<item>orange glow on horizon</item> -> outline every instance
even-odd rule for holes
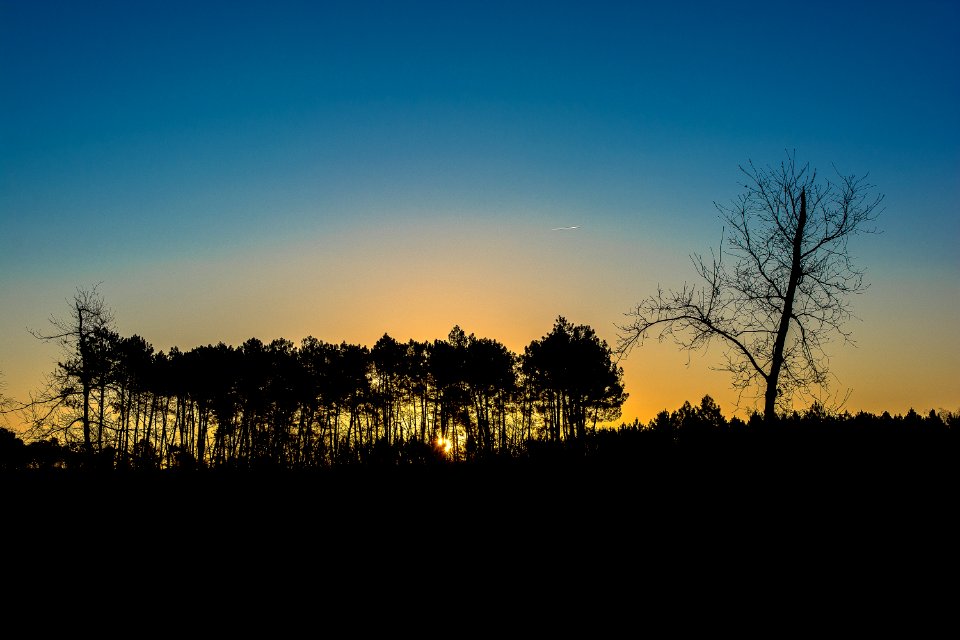
[[[437,237],[427,235],[415,225],[374,233],[350,244],[342,238],[306,238],[263,255],[238,253],[216,259],[175,260],[133,270],[104,287],[105,302],[114,310],[120,335],[141,335],[158,350],[184,349],[221,342],[237,347],[249,338],[301,340],[308,335],[329,343],[344,342],[372,347],[385,332],[400,342],[444,340],[455,325],[479,337],[495,339],[519,356],[530,342],[549,333],[557,316],[592,327],[612,347],[625,310],[655,288],[662,269],[644,277],[635,253],[608,236],[550,234],[547,225],[525,227],[508,234],[478,222],[455,234],[456,223],[440,229]],[[872,413],[940,410],[957,411],[956,387],[960,358],[944,358],[944,345],[956,350],[948,327],[931,317],[917,331],[914,310],[949,304],[925,298],[903,283],[877,283],[857,312],[867,320],[851,328],[859,346],[831,345],[833,389],[841,398],[849,387],[852,391],[845,409]],[[714,398],[727,418],[747,415],[755,406],[746,395],[740,408],[728,374],[710,369],[722,356],[717,346],[704,354],[687,354],[670,342],[658,343],[654,338],[621,361],[628,398],[614,424],[651,421],[661,410],[674,411],[686,401],[696,405],[705,394]],[[5,396],[25,402],[54,368],[60,355],[55,346],[40,344],[26,332],[3,335],[0,366]],[[10,307],[10,321],[24,327],[44,329],[48,315],[63,316],[68,288],[59,299],[39,299],[30,290],[9,292],[12,298],[28,302]],[[603,247],[615,256],[629,286],[608,280],[612,257],[599,255]],[[910,301],[894,317],[885,312],[893,298]],[[389,266],[370,258],[375,255],[395,255],[401,253]],[[18,415],[7,414],[6,425],[22,430]],[[472,248],[464,249],[457,241],[464,234],[473,238]]]

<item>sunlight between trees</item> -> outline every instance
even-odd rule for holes
[[[309,468],[393,456],[419,460],[437,459],[470,460],[510,454],[532,438],[556,442],[581,438],[600,423],[617,419],[625,398],[621,369],[613,362],[611,349],[590,328],[558,318],[551,332],[516,355],[496,340],[469,335],[456,325],[445,340],[400,342],[385,333],[372,348],[347,343],[331,344],[309,336],[298,345],[282,338],[265,343],[253,337],[237,347],[220,344],[157,352],[142,336],[121,337],[113,328],[113,317],[96,287],[76,292],[67,318],[51,318],[51,333],[34,333],[38,339],[60,343],[64,355],[41,392],[23,407],[32,426],[26,437],[37,440],[54,438],[79,450],[85,458],[110,466],[145,468],[178,466]]]

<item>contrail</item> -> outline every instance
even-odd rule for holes
[[[551,229],[552,231],[571,230],[572,230],[580,228],[580,225],[575,225],[577,226],[572,226],[556,228]]]

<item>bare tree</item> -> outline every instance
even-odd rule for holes
[[[35,430],[52,427],[67,430],[79,422],[82,426],[83,448],[85,455],[90,456],[93,451],[91,435],[91,405],[92,395],[102,376],[108,375],[108,365],[103,356],[106,351],[100,343],[110,335],[113,317],[96,285],[88,289],[78,289],[69,304],[70,308],[69,316],[63,319],[55,317],[49,318],[53,329],[50,333],[31,331],[35,338],[48,342],[55,342],[61,345],[65,359],[59,362],[56,372],[52,375],[47,388],[40,398],[34,398],[29,407],[46,407],[35,419]],[[67,418],[67,424],[48,425],[58,414],[58,410],[65,407],[79,409],[79,415],[71,413]]]
[[[669,336],[688,352],[703,349],[716,340],[724,345],[725,363],[718,368],[732,373],[734,386],[742,394],[751,387],[764,397],[764,419],[774,419],[778,407],[790,406],[795,392],[807,393],[828,388],[828,360],[824,348],[835,336],[851,342],[845,323],[852,315],[849,297],[866,289],[863,270],[855,265],[847,243],[856,234],[876,231],[871,224],[879,213],[883,195],[872,195],[873,188],[864,177],[838,175],[836,180],[822,180],[808,165],[798,166],[792,153],[779,167],[757,168],[751,162],[740,170],[746,177],[743,193],[729,206],[715,204],[723,221],[725,241],[709,261],[696,254],[692,258],[700,285],[685,284],[678,290],[659,290],[625,315],[632,320],[619,327],[618,351],[623,357],[653,332],[661,340]]]

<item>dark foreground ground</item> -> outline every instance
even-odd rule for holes
[[[525,462],[394,467],[353,467],[321,472],[168,472],[146,473],[19,472],[2,475],[3,543],[10,606],[41,593],[48,611],[61,610],[47,594],[63,594],[84,612],[121,601],[136,626],[151,620],[166,628],[179,611],[196,607],[225,616],[232,629],[246,632],[254,619],[274,636],[299,634],[306,618],[316,629],[346,619],[355,629],[435,628],[438,608],[450,630],[519,628],[533,634],[582,632],[592,637],[621,635],[624,629],[656,628],[775,637],[800,632],[819,635],[826,629],[902,631],[930,635],[952,616],[958,563],[957,476],[953,452],[941,450],[788,455],[781,451],[719,451],[708,449],[591,460],[551,459]]]
[[[276,471],[244,471],[136,472],[28,471],[0,473],[3,507],[8,523],[46,523],[52,528],[84,525],[95,528],[120,525],[154,530],[208,527],[228,530],[232,527],[289,528],[320,536],[343,532],[396,531],[421,528],[440,537],[458,528],[494,534],[508,527],[542,531],[544,536],[563,536],[565,529],[589,527],[624,536],[681,524],[702,530],[707,538],[726,526],[754,527],[756,531],[815,529],[834,530],[843,525],[883,529],[947,525],[957,511],[958,466],[951,451],[901,451],[887,449],[863,455],[790,455],[759,451],[737,453],[702,450],[632,459],[613,457],[588,461],[565,459],[414,466],[360,466],[308,472]]]

